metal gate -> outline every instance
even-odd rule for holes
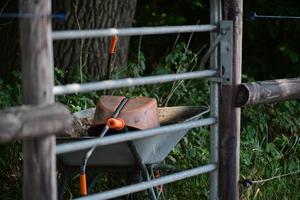
[[[233,21],[222,21],[221,0],[210,0],[210,24],[202,25],[169,26],[157,27],[115,28],[96,30],[79,30],[51,31],[51,24],[51,0],[37,1],[28,1],[20,0],[20,11],[37,17],[21,20],[21,42],[23,61],[22,66],[26,74],[23,84],[26,88],[24,94],[30,98],[23,103],[40,104],[53,103],[54,96],[108,89],[169,82],[181,80],[207,78],[210,82],[210,117],[203,119],[164,126],[157,128],[126,133],[107,137],[56,145],[55,153],[59,154],[86,149],[96,146],[101,146],[139,139],[167,133],[171,131],[176,131],[206,126],[210,126],[210,163],[180,172],[165,176],[149,181],[139,183],[83,197],[78,199],[108,199],[144,190],[149,188],[205,173],[210,173],[210,199],[214,200],[218,199],[219,193],[219,132],[219,122],[220,86],[236,84],[232,80],[233,52],[234,47],[233,38]],[[210,59],[210,68],[205,70],[181,73],[115,80],[109,80],[80,84],[73,84],[53,86],[53,78],[51,74],[53,69],[52,40],[64,40],[115,36],[154,35],[164,34],[185,33],[191,32],[210,32],[210,46],[201,61],[200,67],[204,67],[205,63]],[[33,157],[31,163],[25,159],[24,170],[25,177],[24,182],[29,182],[34,167],[38,166],[44,174],[38,174],[40,180],[34,180],[32,184],[39,193],[35,198],[44,197],[56,199],[55,178],[55,160],[53,148],[55,143],[53,137],[36,139],[31,139],[25,142],[23,149],[25,158]],[[31,199],[30,184],[25,184],[24,194],[25,198]],[[35,51],[26,52],[28,46]],[[27,65],[32,65],[30,70],[26,70]],[[228,1],[235,7],[234,1]],[[36,88],[37,83],[42,88]],[[34,161],[36,156],[39,163]],[[37,91],[28,91],[35,88]],[[44,76],[48,79],[42,81]],[[34,82],[36,77],[38,83]],[[235,179],[230,181],[236,183]],[[44,144],[48,145],[46,149]]]
[[[211,23],[207,25],[195,25],[175,26],[153,27],[121,28],[113,28],[97,30],[55,31],[52,34],[53,40],[61,40],[78,39],[96,37],[107,37],[116,35],[121,36],[148,35],[196,32],[210,32],[210,47],[204,56],[201,63],[203,66],[210,57],[210,69],[185,73],[171,74],[152,76],[137,78],[129,78],[117,80],[109,80],[80,84],[73,84],[54,86],[53,91],[54,95],[63,95],[84,92],[142,85],[162,83],[180,80],[205,78],[209,78],[210,84],[210,104],[211,110],[209,118],[190,122],[186,122],[143,131],[132,132],[103,138],[99,138],[65,144],[60,144],[56,146],[56,154],[60,154],[90,148],[95,145],[97,146],[113,144],[131,140],[144,138],[167,133],[171,131],[177,131],[189,128],[194,128],[204,126],[210,126],[210,162],[206,165],[187,170],[162,177],[149,181],[123,187],[80,198],[78,199],[108,199],[147,189],[156,186],[176,181],[201,174],[210,172],[211,177],[210,192],[210,199],[214,200],[218,198],[218,188],[219,128],[218,117],[219,119],[219,104],[220,84],[227,84],[231,82],[232,48],[232,21],[221,21],[221,6],[219,0],[210,0]]]

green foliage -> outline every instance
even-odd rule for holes
[[[241,177],[253,180],[259,180],[299,170],[300,162],[300,141],[299,137],[300,127],[300,106],[298,101],[288,101],[283,103],[263,105],[248,107],[242,110],[241,151]],[[209,92],[208,81],[198,80],[178,81],[171,83],[159,84],[119,89],[113,91],[114,95],[124,95],[129,97],[140,96],[155,97],[158,101],[160,106],[187,105],[207,105]],[[127,67],[119,68],[112,74],[115,79],[120,78],[186,72],[195,70],[199,62],[198,57],[199,53],[192,52],[185,43],[180,43],[165,57],[149,75],[145,68],[146,58],[142,52],[138,52],[136,62],[129,63]],[[166,162],[174,166],[179,170],[195,167],[209,162],[209,132],[207,128],[200,128],[189,131],[187,135],[176,147],[167,158]],[[0,163],[0,179],[7,180],[0,188],[1,193],[0,199],[14,198],[19,199],[21,195],[21,187],[20,178],[22,157],[20,153],[20,145],[16,143],[12,145],[1,146]],[[294,188],[300,187],[299,174],[292,175],[260,184],[256,184],[249,188],[241,187],[242,199],[285,199],[299,199],[300,195]],[[201,175],[167,185],[166,198],[171,200],[190,199],[207,199],[209,195],[209,175]],[[20,104],[20,73],[14,72],[16,81],[9,85],[0,79],[0,93],[1,99],[0,104],[1,108]],[[95,93],[79,94],[58,97],[57,100],[67,105],[73,112],[94,106],[101,93]],[[55,70],[56,84],[64,84],[66,76],[70,74],[74,77],[74,82],[87,81],[93,80],[90,77],[73,72],[69,73],[56,68]],[[125,184],[124,180],[117,182],[111,179],[109,174],[100,178],[96,185],[94,192],[116,186],[120,184]],[[78,176],[73,176],[67,189],[66,196],[72,197],[78,195]],[[244,75],[243,79],[248,81],[252,79]]]
[[[58,96],[56,100],[68,106],[68,107],[71,112],[75,112],[89,108],[93,107],[95,106],[95,102],[98,100],[100,92],[91,92],[82,94],[84,93],[69,95]],[[65,71],[58,68],[55,68],[55,83],[56,85],[60,85],[65,84],[64,80],[68,77],[72,77],[72,81],[77,83],[84,82],[88,82],[93,80],[92,77],[80,72],[79,68],[77,68],[73,71],[69,72],[65,72]]]
[[[294,64],[298,63],[299,61],[299,53],[295,50],[294,50],[290,47],[288,43],[280,43],[278,46],[278,48],[282,53],[284,56],[288,56],[289,60]]]
[[[149,26],[158,25],[168,25],[183,24],[193,20],[194,22],[198,20],[201,16],[207,12],[207,2],[203,0],[195,0],[191,1],[183,0],[177,0],[175,4],[173,0],[150,0],[137,5],[142,5],[141,9],[137,9],[138,23],[142,23],[144,25],[151,25]],[[144,12],[141,14],[138,12]]]
[[[248,178],[254,180],[259,180],[299,170],[300,154],[300,145],[298,136],[300,129],[300,106],[298,101],[289,101],[282,103],[256,106],[243,109],[242,114],[241,147],[241,177]],[[203,128],[191,131],[189,133],[172,152],[166,159],[167,163],[174,165],[179,169],[185,169],[205,164],[209,162],[209,131]],[[297,175],[274,180],[263,184],[258,184],[248,188],[241,187],[241,191],[242,199],[277,199],[285,196],[288,200],[300,195],[292,187],[300,187]],[[209,196],[209,179],[207,175],[195,177],[167,185],[167,199],[207,199]],[[185,44],[178,44],[157,67],[153,74],[160,74],[186,72],[192,70],[197,63],[197,59],[193,60],[196,54],[186,48]],[[206,81],[201,81],[197,80],[180,85],[176,90],[168,105],[205,105],[208,101],[208,85]],[[116,93],[129,96],[137,96],[141,95],[154,97],[158,99],[160,105],[165,105],[166,99],[170,92],[174,84],[161,84],[159,85],[138,87],[127,89],[122,89]],[[243,79],[246,81],[255,81],[244,74]],[[131,64],[131,67],[139,68],[139,65]],[[135,74],[141,76],[143,71],[140,71],[141,74]],[[126,68],[123,72],[126,74]]]
[[[181,170],[188,169],[199,166],[209,163],[209,130],[204,128],[200,128],[190,131],[187,135],[171,153],[167,158],[167,163],[174,165],[177,169]],[[194,177],[167,185],[167,199],[175,200],[186,199],[209,199],[209,174],[204,174]]]
[[[300,25],[298,20],[281,20],[259,19],[260,20],[253,21],[245,20],[243,26],[244,30],[243,39],[244,42],[243,47],[243,72],[253,77],[258,80],[288,77],[293,77],[299,75],[300,71],[299,49],[300,45],[299,41]],[[300,1],[294,0],[288,1],[274,0],[272,1],[260,0],[258,1],[245,1],[244,8],[244,13],[255,12],[260,15],[299,16],[300,10]]]
[[[114,95],[122,95],[130,97],[137,96],[142,96],[153,97],[158,100],[159,105],[163,106],[172,105],[201,105],[206,104],[208,99],[207,95],[208,93],[207,80],[198,80],[181,81],[177,81],[173,83],[168,83],[134,87],[121,89],[114,91]],[[181,43],[176,45],[174,49],[169,53],[161,63],[159,63],[152,73],[146,75],[154,75],[176,73],[181,73],[195,70],[199,63],[198,58],[199,53],[195,53],[188,49],[185,43]],[[142,53],[138,53],[140,59],[137,59],[139,64],[134,63],[132,62],[128,64],[128,68],[118,69],[114,71],[113,76],[114,79],[134,76],[137,77],[145,75],[145,68],[144,68],[146,60]]]
[[[5,80],[0,79],[0,108],[4,108],[12,106],[20,105],[21,101],[21,99],[20,74],[18,71],[14,71],[12,72],[14,79],[13,84],[9,84],[4,81]]]
[[[300,169],[300,144],[299,140],[300,124],[300,109],[299,102],[295,101],[288,101],[283,103],[264,105],[260,105],[253,107],[248,107],[243,110],[242,121],[243,128],[241,134],[241,177],[248,178],[254,180],[259,180],[296,171]],[[299,187],[299,174],[285,177],[260,184],[256,184],[249,188],[242,188],[242,193],[243,199],[298,199],[300,195],[294,188]]]
[[[22,199],[21,171],[21,162],[22,160],[20,150],[21,152],[21,145],[17,143],[12,144],[2,145],[0,147],[0,180],[2,180],[1,184],[0,185],[0,199]]]

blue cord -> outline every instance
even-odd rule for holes
[[[40,18],[46,16],[44,15],[36,15],[28,13],[1,13],[0,16],[0,18]],[[68,19],[68,15],[65,13],[55,13],[51,15],[48,16],[51,17],[53,19],[61,21],[66,21]]]

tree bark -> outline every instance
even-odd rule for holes
[[[137,0],[91,0],[85,1],[69,0],[70,1],[53,0],[53,12],[67,12],[69,15],[68,19],[65,23],[54,21],[54,30],[81,29],[94,29],[114,27],[129,27],[133,24],[136,4]],[[54,53],[55,65],[69,71],[78,69],[93,76],[94,77],[100,79],[105,77],[108,60],[108,53],[110,38],[91,38],[93,39],[57,41],[54,44]],[[120,37],[118,47],[117,45],[116,62],[117,65],[124,65],[127,61],[127,55],[129,47],[129,37]]]
[[[88,1],[72,0],[63,1],[61,0],[53,0],[53,13],[60,12],[66,12],[69,18],[64,22],[53,20],[53,29],[57,30],[78,29],[90,29],[116,27],[131,27],[134,21],[134,17],[137,0],[86,0]],[[108,60],[108,53],[110,38],[98,38],[94,39],[80,40],[58,41],[54,42],[54,66],[61,68],[70,72],[76,70],[80,70],[91,75],[96,78],[103,78],[106,72]],[[19,32],[18,25],[18,19],[0,19],[0,73],[2,77],[8,80],[11,75],[11,69],[16,68],[20,65],[19,35],[14,33]],[[117,65],[125,65],[127,62],[127,56],[129,48],[129,37],[121,37],[117,45],[116,62]],[[18,6],[17,1],[0,1],[0,12],[13,13],[18,12]]]

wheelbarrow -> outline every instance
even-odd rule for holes
[[[185,136],[189,129],[185,130],[179,131],[141,139],[133,140],[133,143],[144,165],[151,166],[161,163],[168,155],[180,140]],[[127,142],[121,142],[123,143],[113,144],[105,146],[98,146],[88,161],[88,167],[97,167],[113,169],[114,168],[118,169],[122,168],[135,167],[137,163],[135,158]],[[178,107],[161,107],[157,108],[159,122],[160,126],[168,125],[180,122],[184,122],[199,119],[203,115],[208,112],[208,107],[180,106]],[[95,112],[96,112],[95,107],[72,114],[74,115],[75,129],[72,135],[76,137],[61,137],[57,138],[57,143],[64,143],[82,140],[87,140],[95,137],[88,136],[87,132],[93,124]],[[83,158],[88,150],[83,150],[79,151],[58,155],[58,160],[62,165],[70,167],[79,167]],[[135,128],[131,127],[131,130],[136,130]],[[102,127],[98,127],[99,130]]]

